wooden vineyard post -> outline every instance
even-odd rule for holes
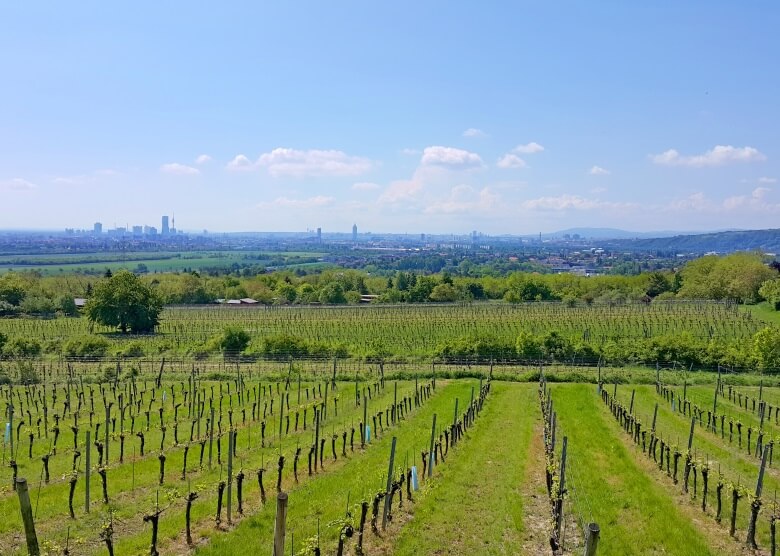
[[[746,540],[747,546],[754,549],[757,549],[757,545],[755,537],[758,514],[761,506],[761,497],[763,486],[764,475],[769,449],[768,443],[764,448],[763,452],[761,465],[757,481],[755,493],[755,497],[751,505],[751,513]]]
[[[232,470],[233,463],[234,437],[232,429],[228,431],[228,451],[227,474],[227,521],[229,525],[232,523],[231,513],[232,507],[232,490],[233,468]]]
[[[386,491],[384,503],[382,522],[382,529],[386,529],[387,518],[392,502],[391,494],[392,490],[393,470],[396,445],[397,438],[394,436],[392,439],[391,449],[388,468]]]
[[[18,478],[15,485],[19,500],[22,519],[24,524],[25,534],[28,552],[29,556],[39,556],[40,553],[35,529],[33,513],[28,490],[27,481],[25,478]]]
[[[320,428],[320,412],[315,409],[315,433],[314,456],[314,467],[315,473],[317,470],[318,463],[318,459]]]
[[[273,556],[284,556],[284,552],[286,529],[286,522],[288,499],[287,493],[282,492],[277,495],[277,507],[274,534],[274,539]]]
[[[471,391],[471,393],[469,407],[471,407],[473,403],[474,399],[474,386],[472,386]]]
[[[656,423],[658,407],[658,403],[656,402],[655,404],[653,417],[651,430],[654,434],[656,427]]]
[[[85,433],[85,497],[85,512],[89,514],[90,508],[90,469],[91,465],[90,461],[91,455],[90,436],[90,432],[88,429]]]
[[[632,389],[631,399],[630,403],[629,414],[633,414],[633,409],[635,394],[635,389]]]
[[[364,393],[363,400],[363,434],[361,440],[361,448],[365,447],[365,443],[368,435],[367,430],[367,398]]]
[[[690,452],[692,448],[693,439],[695,424],[695,416],[693,416],[691,422],[691,426],[689,434],[688,445],[688,451]]]
[[[107,467],[109,463],[109,440],[110,418],[110,410],[111,404],[107,404],[105,408],[105,430],[104,453],[104,465]]]
[[[567,444],[567,436],[563,436],[563,441],[561,457],[560,479],[556,503],[556,537],[560,542],[561,534],[561,529],[563,521],[563,502],[565,490],[565,476],[566,466]]]
[[[436,427],[436,415],[434,412],[433,418],[432,431],[431,435],[429,455],[428,476],[430,479],[432,476],[433,467],[434,461],[434,443],[435,439]]]
[[[717,379],[714,399],[713,410],[713,415],[716,415],[717,411],[717,407],[718,395],[720,387],[721,377],[721,369],[719,364],[718,366],[718,375]]]
[[[215,413],[212,405],[210,413],[209,434],[209,444],[208,459],[209,469],[211,469],[212,463],[213,443],[214,421]]]
[[[394,381],[394,401],[392,415],[392,422],[394,426],[396,423],[396,419],[397,405],[398,407],[397,400],[397,381]]]
[[[14,407],[11,401],[9,408],[9,428],[10,432],[9,436],[10,444],[10,458],[15,460],[14,447],[14,427],[13,423]],[[9,392],[12,400],[12,396],[13,394],[12,390]]]
[[[586,533],[585,552],[585,556],[595,556],[597,550],[598,542],[600,534],[600,529],[597,523],[589,523],[587,527]]]

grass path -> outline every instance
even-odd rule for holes
[[[449,383],[438,382],[436,394],[409,418],[391,432],[384,435],[360,457],[352,458],[337,468],[310,481],[306,481],[289,493],[287,549],[288,554],[294,536],[294,551],[300,551],[305,541],[316,535],[318,519],[320,526],[320,546],[324,554],[335,553],[339,527],[329,526],[334,520],[343,518],[348,502],[354,515],[359,518],[359,509],[354,506],[385,487],[385,478],[392,435],[397,437],[396,467],[403,466],[408,452],[411,464],[430,437],[431,418],[435,412],[441,418],[453,415],[455,398],[459,398],[462,407],[467,404],[472,387],[479,384],[475,381],[461,381]],[[272,546],[275,500],[273,496],[269,496],[268,508],[242,522],[230,533],[212,537],[211,542],[195,551],[200,555],[253,555]],[[356,537],[349,541],[349,553],[353,551]],[[366,536],[372,535],[369,523],[366,523]]]
[[[598,549],[599,555],[656,554],[694,555],[721,554],[682,511],[678,507],[663,485],[649,476],[635,460],[635,456],[619,436],[624,434],[612,417],[603,407],[593,385],[552,385],[554,403],[562,429],[569,437],[569,472],[570,504],[589,521],[596,521],[601,526],[601,538]]]
[[[437,469],[435,482],[414,505],[412,518],[403,527],[389,549],[378,554],[412,555],[417,554],[531,554],[524,545],[525,536],[523,491],[527,465],[534,465],[543,482],[545,461],[541,452],[539,461],[528,463],[527,456],[538,415],[536,408],[536,387],[532,384],[493,383],[491,397],[477,422],[444,465]]]

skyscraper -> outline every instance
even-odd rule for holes
[[[161,234],[164,235],[168,235],[170,231],[169,226],[169,219],[167,215],[162,216]]]
[[[102,233],[102,223],[99,222],[95,222],[93,228],[93,233],[97,235]]]
[[[356,224],[353,224],[352,231],[352,241],[354,242],[358,241],[357,240],[358,229]]]
[[[316,231],[317,236],[317,242],[321,242],[322,240],[322,232],[321,227],[318,227]]]

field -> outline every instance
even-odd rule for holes
[[[432,358],[440,346],[463,339],[487,338],[513,346],[520,332],[543,335],[554,331],[574,343],[595,348],[611,340],[645,340],[658,337],[677,337],[684,333],[694,340],[705,344],[711,339],[734,342],[748,339],[766,324],[759,318],[728,304],[701,302],[668,303],[567,307],[559,303],[535,303],[515,304],[481,303],[458,305],[372,305],[332,307],[301,307],[205,306],[169,307],[164,310],[158,332],[153,336],[122,336],[110,329],[92,325],[84,318],[37,319],[0,319],[0,331],[10,337],[16,335],[33,336],[56,347],[70,339],[83,337],[93,332],[109,340],[115,351],[131,342],[148,355],[208,355],[208,342],[228,326],[237,326],[247,331],[252,340],[247,353],[262,353],[264,338],[286,336],[302,339],[320,352],[330,351],[332,355],[375,356],[410,358]],[[574,358],[583,357],[583,353],[573,353]]]
[[[33,255],[0,255],[0,274],[10,270],[23,271],[35,271],[45,275],[74,273],[79,274],[93,274],[102,275],[108,267],[114,271],[120,269],[137,270],[141,264],[149,273],[162,272],[180,272],[186,270],[198,271],[211,268],[227,269],[235,265],[249,265],[283,267],[294,267],[298,265],[311,265],[313,260],[320,258],[323,254],[314,252],[212,251],[163,251],[155,252],[141,251],[135,252],[130,251],[123,253],[109,252],[104,254],[96,253],[84,253]]]
[[[742,312],[716,304],[578,308],[537,305],[241,309],[167,308],[161,336],[127,339],[110,336],[112,342],[189,343],[209,337],[228,323],[242,325],[256,338],[287,332],[323,342],[369,343],[376,337],[412,358],[231,359],[149,356],[140,359],[86,361],[47,357],[0,362],[11,382],[0,387],[7,425],[1,458],[6,479],[0,483],[0,553],[27,554],[27,540],[14,477],[25,478],[37,540],[43,554],[243,554],[268,553],[278,541],[286,554],[432,554],[553,554],[583,554],[596,537],[585,534],[591,523],[599,526],[596,554],[769,554],[774,538],[775,494],[780,482],[773,445],[780,440],[780,381],[772,374],[697,371],[675,363],[643,368],[565,363],[526,366],[518,362],[440,362],[428,358],[431,346],[480,332],[510,338],[526,331],[555,330],[568,337],[594,336],[639,338],[658,333],[746,338],[763,323]],[[0,320],[6,332],[64,340],[87,333],[81,318],[44,321]],[[286,494],[285,518],[277,517],[279,493]],[[765,466],[760,493],[756,487],[765,453]],[[285,522],[284,540],[276,531]]]

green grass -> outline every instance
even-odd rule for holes
[[[490,398],[478,420],[444,465],[437,468],[435,485],[424,493],[413,506],[413,519],[402,528],[397,540],[391,540],[394,555],[458,553],[456,554],[522,554],[525,535],[523,520],[524,503],[522,490],[526,475],[526,466],[532,464],[543,466],[543,462],[527,462],[527,456],[535,421],[539,419],[535,410],[536,386],[530,385],[493,383]]]
[[[750,313],[755,317],[768,323],[773,324],[776,326],[780,326],[780,311],[777,311],[766,302],[755,305],[748,305],[744,306],[744,310]]]
[[[714,521],[715,497],[715,486],[719,470],[723,473],[724,479],[747,487],[750,491],[754,490],[759,470],[760,460],[747,452],[747,426],[758,426],[758,420],[726,399],[720,399],[718,411],[744,423],[742,446],[740,450],[736,426],[734,428],[733,442],[729,442],[728,416],[725,423],[725,438],[721,437],[719,424],[717,434],[706,430],[706,410],[712,408],[713,390],[689,387],[690,398],[705,409],[704,428],[696,424],[692,449],[694,457],[700,464],[708,460],[710,468],[710,489],[707,519]],[[677,445],[682,453],[686,451],[691,422],[691,418],[672,410],[671,406],[660,396],[656,395],[654,386],[637,386],[634,403],[634,410],[641,420],[644,427],[650,427],[655,404],[659,403],[656,427],[658,435],[673,446]],[[746,498],[740,502],[737,517],[737,531],[739,538],[744,539],[748,523],[749,503]],[[768,469],[764,479],[764,493],[774,493],[780,486],[780,474],[776,468]],[[759,517],[757,535],[759,545],[767,546],[769,542],[769,524],[765,514],[766,508]],[[663,473],[657,470],[657,478],[662,480],[673,494],[682,492],[684,455],[680,460],[679,476],[680,482],[677,486]],[[723,490],[724,518],[721,527],[727,532],[730,513],[730,492],[727,487]],[[629,405],[631,393],[629,388],[619,388],[618,399],[625,405]],[[778,427],[765,424],[766,435],[763,442],[768,442],[772,433],[777,433]],[[701,491],[698,497],[690,502],[692,506],[701,507]],[[644,459],[640,448],[635,448],[635,457]],[[754,452],[757,434],[754,430],[751,447]],[[682,389],[678,386],[676,390],[682,395]]]
[[[453,415],[455,399],[467,400],[475,381],[460,381],[438,385],[436,394],[418,412],[390,434],[386,434],[360,457],[351,458],[342,466],[313,480],[304,483],[290,492],[287,519],[287,543],[285,553],[289,553],[294,536],[296,552],[302,548],[304,540],[316,535],[318,519],[320,524],[322,554],[334,554],[337,542],[338,529],[327,524],[344,516],[348,500],[350,505],[355,504],[384,488],[392,435],[397,437],[396,464],[401,468],[409,455],[408,466],[415,463],[415,454],[419,454],[430,438],[432,417],[435,412],[440,417]],[[271,498],[267,508],[241,523],[232,533],[213,537],[211,543],[197,550],[197,554],[210,556],[237,555],[256,555],[259,547],[272,547],[275,502]],[[366,535],[371,535],[370,526],[367,522]],[[355,515],[359,518],[359,513],[353,508]]]
[[[552,395],[559,422],[568,439],[569,459],[568,459],[570,498],[576,512],[600,525],[601,535],[598,550],[599,555],[654,554],[697,555],[716,554],[707,539],[687,517],[680,511],[664,486],[649,476],[637,465],[635,458],[640,457],[627,447],[619,436],[625,434],[605,408],[592,385],[552,385]]]

